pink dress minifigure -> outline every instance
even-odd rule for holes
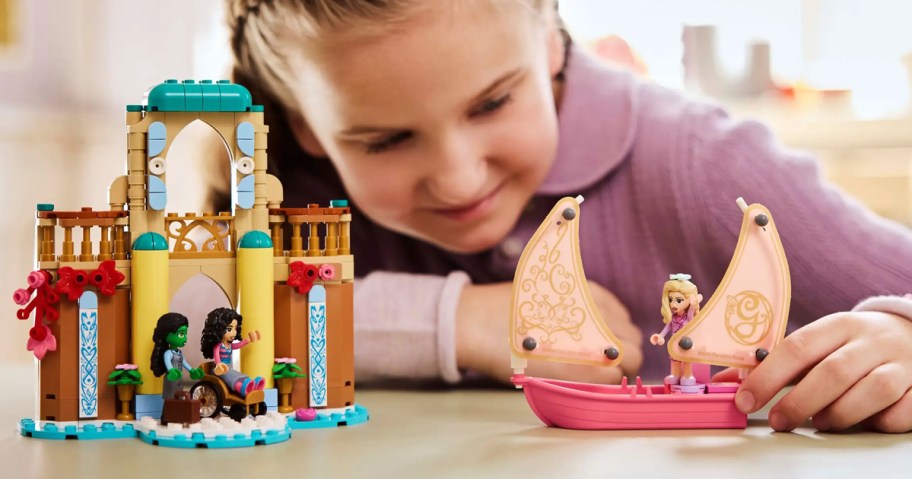
[[[663,287],[661,312],[665,326],[661,332],[650,337],[651,344],[661,346],[665,344],[665,337],[669,332],[673,335],[687,324],[699,311],[700,303],[703,298],[698,292],[697,286],[690,281],[691,275],[679,273],[670,275]],[[693,375],[691,363],[671,359],[670,375],[665,378],[665,384],[672,385],[692,386],[697,384]]]

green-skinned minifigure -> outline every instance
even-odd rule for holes
[[[184,358],[181,348],[186,344],[189,322],[186,317],[178,313],[166,313],[160,317],[153,333],[154,346],[151,357],[151,370],[156,377],[165,376],[163,386],[162,395],[163,399],[172,399],[177,391],[182,390],[183,369],[188,370],[191,379],[197,380],[203,378],[204,372],[199,368],[192,368]]]

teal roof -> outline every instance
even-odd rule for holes
[[[134,251],[155,251],[168,250],[168,243],[162,235],[154,232],[146,232],[134,241],[133,248]]]
[[[266,248],[273,248],[273,244],[269,235],[262,231],[257,230],[253,230],[246,233],[239,242],[239,248],[259,249]]]
[[[181,111],[192,112],[230,112],[263,111],[262,105],[253,105],[250,92],[243,86],[224,80],[213,81],[209,80],[194,81],[188,80],[181,81],[170,79],[150,89],[145,105],[127,105],[127,111],[166,111],[177,112]]]

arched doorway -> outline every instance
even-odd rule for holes
[[[187,344],[183,350],[185,359],[192,367],[196,367],[204,360],[200,347],[201,334],[207,314],[215,308],[224,307],[233,307],[222,288],[211,278],[203,274],[197,274],[186,281],[172,297],[170,303],[170,311],[177,312],[187,317],[189,321]]]

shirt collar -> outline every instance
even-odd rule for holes
[[[578,194],[606,176],[624,160],[632,146],[635,128],[635,99],[634,94],[635,80],[630,74],[612,69],[575,47],[570,49],[561,104],[559,110],[559,140],[555,162],[537,192],[544,195]]]

